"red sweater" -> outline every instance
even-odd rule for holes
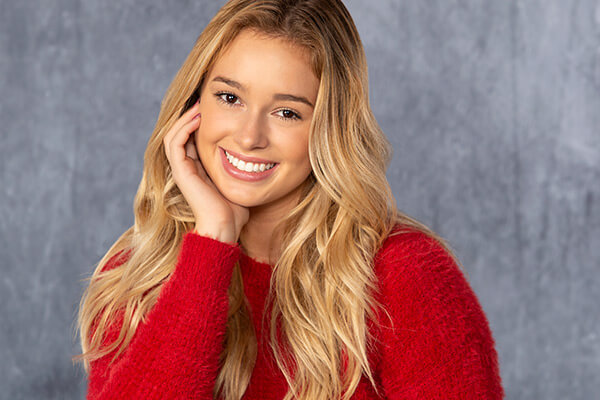
[[[445,250],[422,233],[410,233],[388,237],[375,259],[374,266],[381,290],[377,299],[383,303],[393,320],[395,329],[376,329],[377,350],[369,354],[369,361],[382,394],[389,399],[504,399],[495,344],[488,321],[476,296],[463,274]],[[218,371],[218,358],[223,346],[228,306],[227,290],[230,283],[234,264],[239,258],[246,292],[249,301],[259,343],[268,336],[268,328],[261,332],[260,319],[268,290],[272,266],[250,258],[237,246],[188,231],[184,236],[175,270],[163,287],[156,304],[148,314],[145,322],[140,323],[130,344],[111,367],[106,367],[112,354],[91,363],[87,399],[211,399]],[[259,354],[244,399],[283,399],[288,385],[270,353],[264,353],[259,345]],[[378,399],[368,380],[364,375],[352,399]],[[114,342],[122,321],[111,324],[103,343]],[[112,268],[121,264],[115,255],[105,268]],[[387,318],[381,318],[387,328],[391,325]]]

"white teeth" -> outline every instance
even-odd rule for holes
[[[258,163],[246,162],[242,161],[231,155],[226,151],[225,152],[226,156],[230,163],[235,167],[240,170],[247,172],[261,172],[269,169],[273,167],[276,163],[267,163],[269,164],[262,163]]]

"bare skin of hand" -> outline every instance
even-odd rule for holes
[[[236,243],[239,237],[242,227],[247,223],[249,216],[248,208],[231,202],[223,196],[207,174],[199,158],[194,141],[194,134],[200,126],[199,102],[198,102],[179,118],[167,133],[163,140],[166,155],[170,164],[174,180],[191,208],[195,218],[196,224],[194,231],[199,234],[206,235],[223,242]]]

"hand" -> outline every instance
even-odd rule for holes
[[[198,155],[195,144],[194,135],[200,124],[199,104],[198,102],[179,118],[163,139],[166,155],[171,167],[173,177],[178,187],[191,208],[196,220],[196,225],[194,229],[198,234],[205,235],[224,242],[237,243],[242,227],[248,222],[249,212],[247,208],[231,202],[223,196],[207,174]]]

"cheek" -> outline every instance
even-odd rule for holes
[[[308,161],[308,133],[304,132],[300,132],[298,135],[292,136],[295,138],[289,141],[288,145],[297,160],[301,162]]]
[[[203,109],[200,109],[201,117],[200,125],[196,132],[197,140],[207,143],[213,141],[218,140],[226,128],[224,124],[224,118],[219,110],[212,110],[210,106]]]
[[[295,170],[299,173],[303,173],[311,169],[308,151],[308,139],[303,133],[298,135],[290,135],[288,140],[282,141],[275,146],[282,150],[282,158],[292,165]]]
[[[204,127],[208,130],[219,129],[223,130],[231,127],[234,122],[232,118],[235,114],[225,106],[218,104],[209,98],[206,98],[200,102],[199,111],[201,115],[201,123],[200,128]]]
[[[300,147],[299,145],[299,150],[303,150],[301,152],[299,151],[297,155],[298,162],[304,166],[309,166],[310,164],[308,152],[308,148],[306,147]]]

